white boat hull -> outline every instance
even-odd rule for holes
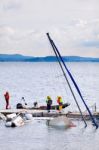
[[[24,121],[22,117],[21,116],[17,116],[17,117],[11,120],[12,121],[7,121],[5,124],[6,127],[16,127],[23,126],[24,125]]]

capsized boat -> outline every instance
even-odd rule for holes
[[[6,116],[6,121],[5,126],[8,127],[18,127],[22,126],[29,121],[32,120],[32,114],[25,112],[27,113],[18,113],[20,114],[13,113]]]
[[[24,120],[20,115],[18,116],[16,115],[15,117],[11,119],[11,118],[6,120],[5,126],[8,127],[19,127],[24,125]],[[12,115],[12,114],[11,113],[11,115]]]

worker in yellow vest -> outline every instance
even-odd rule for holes
[[[62,97],[60,96],[57,97],[57,102],[59,105],[59,111],[63,110],[62,109],[63,103]]]

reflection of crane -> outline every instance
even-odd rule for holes
[[[80,97],[88,112],[90,116],[90,118],[92,121],[92,122],[96,127],[97,129],[98,127],[98,125],[95,120],[92,114],[85,101],[86,100],[84,100],[79,88],[72,75],[68,69],[60,53],[55,44],[51,38],[48,32],[47,35],[47,36],[49,40],[55,54],[60,66],[65,78],[68,85],[75,101],[77,106],[79,110],[83,120],[85,124],[85,128],[87,125],[87,124],[83,116],[82,112],[75,96],[72,89],[70,84],[68,80],[65,72],[66,71],[67,72],[69,76],[77,91]],[[63,70],[65,69],[65,71]]]

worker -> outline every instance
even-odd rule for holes
[[[27,105],[27,104],[24,97],[22,97],[21,99],[21,103],[22,102],[24,106]]]
[[[47,101],[46,99],[47,107],[48,112],[50,112],[51,107],[52,103],[52,100],[50,96],[47,96]]]
[[[6,109],[9,109],[9,98],[10,100],[9,92],[6,92],[4,95],[6,103]]]
[[[63,101],[61,96],[58,96],[57,98],[57,102],[59,105],[59,112],[61,112],[63,104]]]

